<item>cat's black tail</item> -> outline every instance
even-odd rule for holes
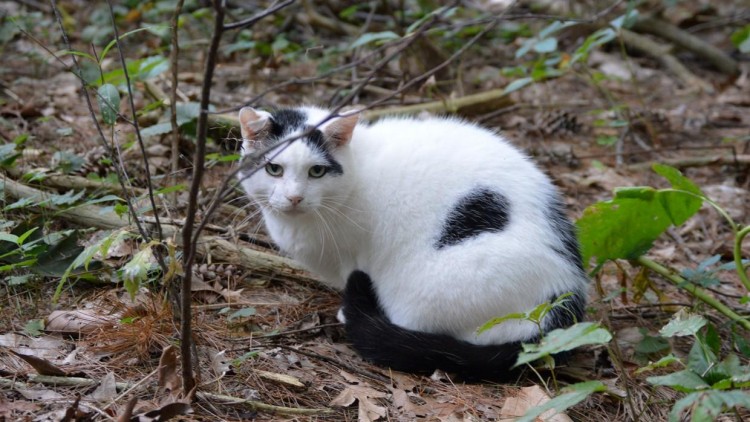
[[[406,372],[421,373],[432,373],[436,368],[456,374],[462,379],[468,381],[491,380],[509,380],[517,376],[519,371],[512,368],[521,349],[521,342],[482,346],[456,339],[447,335],[419,332],[399,327],[390,321],[380,306],[370,278],[365,272],[355,271],[349,277],[344,295],[343,306],[347,336],[353,346],[363,358],[375,364]]]

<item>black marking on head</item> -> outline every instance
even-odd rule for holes
[[[441,249],[447,246],[455,245],[486,232],[500,232],[509,224],[510,204],[507,198],[500,193],[485,187],[479,187],[460,199],[449,214],[445,222],[440,236],[434,245],[435,249]]]
[[[549,202],[545,213],[550,222],[552,233],[559,237],[562,243],[562,249],[558,246],[553,246],[553,249],[568,262],[582,272],[584,271],[580,249],[576,234],[576,229],[566,215],[565,211],[565,207],[559,197],[554,196]]]
[[[305,113],[297,109],[280,109],[273,112],[271,118],[270,138],[276,141],[280,140],[284,135],[292,132],[297,129],[301,128],[305,125],[307,118]]]
[[[313,126],[307,126],[304,131],[308,131],[312,130],[311,134],[302,140],[312,149],[320,153],[326,161],[327,174],[334,176],[338,176],[343,174],[343,168],[339,162],[332,156],[332,144],[326,139],[324,134],[318,129],[313,129]]]
[[[343,310],[346,321],[345,326],[348,338],[354,348],[364,359],[379,365],[401,371],[428,374],[437,369],[455,373],[464,381],[492,380],[496,381],[517,379],[521,372],[520,368],[512,368],[522,347],[520,341],[491,345],[476,345],[444,334],[420,332],[397,326],[390,321],[379,304],[371,279],[367,274],[361,271],[354,271],[349,277],[344,293]],[[537,342],[539,337],[524,341],[529,342]]]
[[[326,161],[327,174],[334,176],[338,176],[343,174],[343,168],[339,162],[333,157],[331,143],[326,140],[325,135],[318,129],[313,126],[306,125],[308,117],[305,112],[298,109],[279,109],[272,113],[268,140],[271,145],[280,141],[294,131],[306,132],[311,131],[309,135],[301,139],[304,142],[310,147],[322,155]]]

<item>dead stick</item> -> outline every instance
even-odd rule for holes
[[[739,69],[738,63],[728,55],[719,49],[699,38],[675,26],[670,23],[652,16],[643,16],[638,19],[633,27],[635,31],[648,33],[669,41],[682,48],[692,52],[696,55],[709,61],[715,68],[728,75],[733,75],[737,73]]]
[[[258,250],[252,249],[216,236],[201,236],[195,251],[202,256],[211,256],[217,260],[228,262],[250,269],[263,272],[274,273],[282,272],[289,273],[304,281],[315,281],[300,266],[290,259]],[[126,216],[121,216],[116,213],[94,205],[82,205],[65,209],[61,209],[48,203],[37,207],[53,212],[69,221],[82,226],[109,230],[125,228],[134,225]],[[27,186],[16,181],[7,178],[2,181],[5,194],[16,199],[26,198],[35,199],[37,203],[50,198],[53,194]],[[179,226],[164,224],[163,229],[165,237],[175,237],[182,230]]]
[[[628,46],[636,49],[660,61],[662,65],[675,75],[680,81],[682,85],[688,88],[697,88],[701,91],[708,93],[714,92],[713,86],[699,78],[688,69],[677,59],[672,55],[670,46],[658,43],[644,36],[622,28],[619,33],[621,40]]]

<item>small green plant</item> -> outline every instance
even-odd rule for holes
[[[594,204],[586,209],[578,224],[583,255],[586,263],[593,259],[596,266],[594,274],[608,261],[628,260],[658,274],[728,318],[730,327],[747,332],[750,328],[750,320],[719,301],[705,287],[715,282],[715,272],[733,268],[746,290],[741,301],[747,303],[750,291],[750,282],[747,275],[747,260],[742,260],[742,241],[750,231],[750,226],[743,227],[732,219],[726,211],[704,195],[696,185],[674,168],[656,164],[652,169],[671,183],[671,188],[633,187],[615,189],[614,199]],[[660,337],[693,336],[694,342],[686,363],[670,354],[643,369],[650,370],[678,363],[685,369],[665,375],[649,377],[648,382],[654,385],[667,386],[688,395],[674,404],[669,421],[678,421],[685,410],[690,408],[693,421],[712,420],[728,409],[736,407],[750,407],[750,395],[741,389],[750,386],[750,368],[743,366],[735,355],[730,354],[720,360],[720,340],[715,328],[701,316],[677,312],[671,322],[660,331]],[[709,204],[725,218],[734,235],[733,262],[712,268],[720,263],[719,257],[711,257],[697,265],[696,269],[684,269],[681,273],[668,268],[644,256],[659,236],[670,227],[683,224],[700,209],[703,204]]]

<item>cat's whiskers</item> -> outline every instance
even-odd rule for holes
[[[362,231],[367,232],[367,230],[363,227],[339,208],[343,207],[352,211],[361,213],[362,211],[353,208],[342,203],[339,203],[332,201],[332,198],[325,198],[321,201],[320,206],[321,210],[327,211],[336,216],[340,216],[349,221],[353,225]]]
[[[315,215],[319,218],[322,223],[325,230],[330,236],[331,242],[332,242],[340,263],[342,262],[342,258],[339,247],[337,243],[335,234],[334,234],[333,230],[324,216],[320,213],[318,209],[314,210]]]

